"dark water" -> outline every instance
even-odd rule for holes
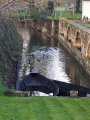
[[[30,70],[32,72],[36,72],[40,73],[46,77],[50,79],[52,79],[65,82],[71,83],[87,87],[90,87],[90,80],[86,73],[81,67],[64,48],[58,41],[58,39],[52,38],[47,37],[43,34],[34,30],[31,30],[30,47],[29,52]]]

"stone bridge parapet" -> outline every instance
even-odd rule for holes
[[[61,41],[66,48],[77,60],[82,66],[86,72],[90,75],[90,29],[85,27],[85,26],[79,24],[69,20],[61,19],[59,21],[59,33],[58,38],[59,36],[59,41]]]

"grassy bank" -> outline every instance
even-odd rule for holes
[[[58,19],[61,14],[62,19],[63,18],[67,18],[80,19],[82,18],[82,13],[74,13],[74,16],[72,13],[71,9],[67,9],[66,12],[64,7],[61,8],[61,9],[57,7],[58,8],[55,8],[56,15],[56,19]]]
[[[75,19],[82,19],[82,13],[76,13],[72,14],[71,9],[67,9],[66,12],[64,7],[61,8],[57,7],[54,9],[56,15],[55,15],[54,19],[52,16],[49,16],[46,18],[51,19],[59,20],[59,16],[61,16],[61,18],[66,19],[70,18]]]
[[[90,108],[89,110],[90,100],[88,99],[80,99],[82,98],[76,99],[69,98],[53,97],[30,97],[26,98],[10,97],[6,97],[2,96],[1,98],[0,96],[0,120],[90,120]]]
[[[1,79],[0,80],[0,96],[4,96],[4,91],[9,89],[3,85]]]

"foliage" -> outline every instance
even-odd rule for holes
[[[27,12],[29,11],[25,11],[26,12],[15,13],[13,13],[12,12],[11,17],[16,18],[22,18],[27,17],[29,13]]]
[[[54,17],[50,16],[48,16],[47,19],[55,20],[59,20],[59,16]]]
[[[6,97],[2,96],[1,98],[0,96],[0,119],[3,120],[89,120],[90,116],[90,111],[89,107],[90,105],[90,101],[89,99],[81,98],[76,99],[71,98],[53,97],[26,97],[28,98],[21,97],[23,98],[17,97]]]
[[[40,24],[44,24],[47,18],[47,14],[46,9],[42,9],[42,7],[38,8],[39,7],[32,7],[34,8],[30,8],[30,19],[35,22],[38,22]]]
[[[57,7],[53,10],[55,11],[59,11],[60,13],[61,9],[58,7]]]
[[[48,8],[47,8],[49,13],[50,13],[51,16],[52,14],[54,9],[54,5],[52,1],[48,1]]]
[[[0,83],[0,95],[3,96],[4,96],[4,91],[9,89],[3,85],[1,81]]]
[[[11,75],[9,75],[11,71],[11,68],[12,70],[14,64],[17,60],[19,53],[19,52],[21,49],[19,40],[19,36],[15,26],[12,21],[4,18],[5,17],[0,17],[0,72],[2,75],[2,79],[4,80],[3,82],[8,80],[9,79]]]
[[[54,10],[56,13],[56,19],[59,20],[59,18],[60,14],[62,18],[68,18],[77,19],[81,19],[82,18],[82,14],[80,13],[76,13],[73,15],[71,14],[71,10],[69,9],[68,8],[66,12],[65,13],[65,8],[63,6],[61,9],[57,7],[57,8],[54,9]],[[49,18],[50,18],[50,17],[49,16]],[[55,19],[55,18],[54,17],[54,19]]]
[[[45,10],[43,11],[41,10],[40,14],[37,20],[38,23],[40,24],[44,24],[47,18],[47,14]]]
[[[81,0],[76,0],[76,13],[80,13],[80,6]]]
[[[39,16],[39,8],[35,7],[31,9],[30,10],[30,19],[34,21],[35,22],[37,22],[37,20]]]
[[[2,75],[0,73],[0,96],[3,96],[4,95],[4,91],[9,89],[3,85],[2,82]]]

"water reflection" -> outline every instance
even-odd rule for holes
[[[64,69],[65,65],[63,64],[66,64],[62,61],[64,58],[64,57],[62,54],[61,56],[60,49],[52,47],[39,47],[41,48],[37,47],[33,47],[35,48],[32,48],[33,52],[31,52],[30,57],[31,72],[34,71],[36,71],[49,78],[50,79],[54,79],[62,81],[63,80],[65,82],[69,82],[69,79],[66,73],[65,72],[65,67]]]
[[[31,34],[30,44],[29,55],[30,69],[31,73],[32,71],[36,71],[36,72],[40,73],[48,78],[53,79],[59,80],[60,81],[73,83],[79,85],[85,86],[86,87],[90,87],[90,82],[89,78],[82,69],[76,62],[68,53],[58,41],[57,39],[53,38],[49,39],[51,38],[47,37],[43,34],[34,30],[34,32],[32,29]]]

